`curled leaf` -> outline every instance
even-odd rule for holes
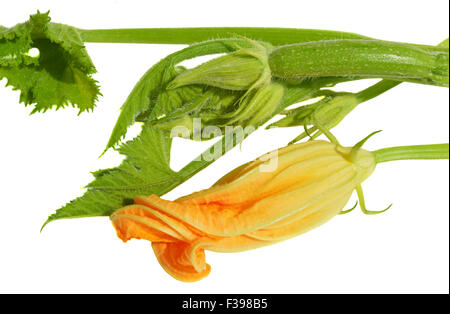
[[[10,28],[0,28],[0,78],[7,78],[7,84],[20,91],[20,101],[27,105],[35,104],[33,112],[44,112],[52,108],[58,109],[69,105],[76,106],[80,112],[94,109],[95,102],[100,94],[97,83],[91,76],[96,70],[86,50],[83,42],[77,29],[71,26],[50,22],[49,12],[41,14],[38,10],[37,14],[31,15],[29,21]]]

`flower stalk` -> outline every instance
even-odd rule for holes
[[[421,145],[404,146],[394,147],[385,148],[374,151],[375,159],[377,163],[382,163],[390,161],[407,160],[422,160],[445,159],[449,159],[449,143],[443,144]]]

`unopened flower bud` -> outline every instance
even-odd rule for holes
[[[320,122],[326,129],[331,129],[340,123],[344,117],[354,109],[361,101],[355,93],[338,93],[323,97],[322,99],[312,104],[303,106],[286,112],[286,117],[272,124],[271,126],[281,127],[302,126],[314,124],[314,119]]]
[[[284,88],[281,84],[275,83],[271,83],[262,86],[256,90],[253,94],[244,98],[239,107],[232,115],[231,119],[226,122],[230,125],[234,125],[234,124],[247,126],[248,125],[256,126],[262,123],[273,113],[280,103],[284,93]]]
[[[242,49],[211,60],[192,69],[186,71],[177,76],[167,87],[170,89],[192,84],[202,84],[230,90],[247,90],[257,86],[266,82],[270,79],[270,69],[268,63],[268,56],[266,48],[256,43],[255,47]]]

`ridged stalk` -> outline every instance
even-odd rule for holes
[[[353,39],[344,39],[302,43],[278,47],[269,54],[269,63],[273,76],[285,79],[320,77],[347,77],[380,78],[442,86],[449,86],[449,58],[448,47],[421,46],[395,42]]]
[[[400,160],[418,160],[449,159],[449,144],[447,143],[445,144],[419,145],[407,146],[393,147],[381,149],[373,152],[377,163]]]
[[[283,28],[245,27],[206,27],[202,28],[152,28],[130,29],[116,29],[78,30],[84,42],[112,43],[175,44],[191,44],[203,41],[220,38],[230,38],[238,36],[242,36],[270,43],[277,46],[302,42],[336,39],[370,39],[368,37],[353,33],[326,30]]]

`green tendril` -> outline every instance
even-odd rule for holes
[[[357,207],[358,203],[358,201],[356,201],[355,205],[351,208],[347,210],[343,210],[337,215],[342,215],[347,214],[351,212]]]
[[[373,211],[367,210],[363,190],[361,185],[360,184],[356,186],[356,190],[362,212],[367,215],[375,215],[380,214],[386,211],[391,208],[393,204],[390,204],[386,209],[379,211]]]

